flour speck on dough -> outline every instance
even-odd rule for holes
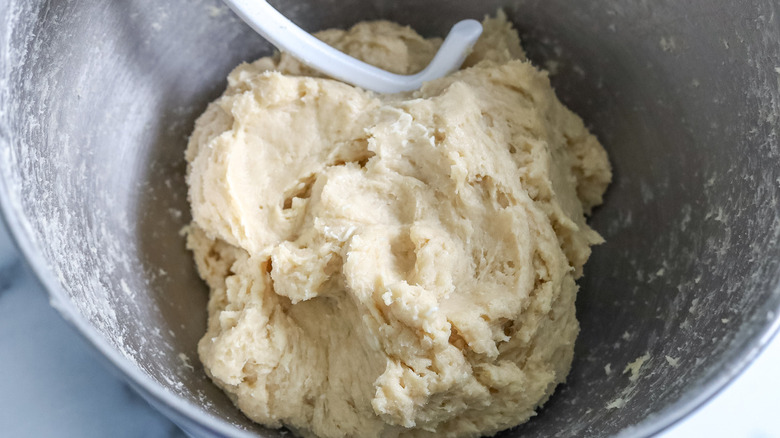
[[[239,66],[229,75],[227,91],[199,117],[187,149],[189,196],[194,219],[186,234],[200,273],[210,288],[208,331],[199,343],[199,355],[209,375],[249,418],[270,427],[287,427],[304,436],[337,437],[473,437],[491,434],[529,420],[568,374],[579,327],[575,315],[576,278],[580,277],[592,246],[603,239],[586,224],[585,215],[600,202],[612,175],[605,151],[582,121],[558,101],[546,74],[526,60],[517,33],[501,14],[484,22],[485,32],[459,72],[428,83],[413,93],[380,95],[322,77],[284,53]],[[317,34],[326,43],[384,69],[405,74],[420,70],[431,60],[442,40],[423,38],[410,29],[387,21],[359,23],[350,30],[328,30]]]

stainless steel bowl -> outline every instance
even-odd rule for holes
[[[280,10],[309,30],[348,26],[362,19],[386,18],[408,24],[427,35],[440,35],[459,18],[480,18],[502,5],[523,36],[530,56],[540,66],[556,67],[553,81],[561,98],[590,124],[610,153],[616,174],[604,206],[595,213],[592,222],[608,241],[593,252],[578,300],[578,315],[582,326],[571,376],[532,422],[500,436],[648,436],[677,421],[714,394],[753,359],[780,323],[780,13],[778,0],[652,0],[525,0],[457,1],[304,0],[276,2]],[[204,331],[207,290],[198,278],[178,230],[189,221],[182,152],[196,116],[223,90],[227,73],[240,62],[268,54],[272,49],[215,0],[148,0],[53,2],[38,0],[8,0],[0,7],[0,199],[7,221],[21,249],[51,295],[53,304],[147,399],[193,435],[279,436],[247,421],[205,376],[196,356],[196,342]],[[623,371],[627,364],[648,353],[649,358],[635,383]]]

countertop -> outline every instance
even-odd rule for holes
[[[152,408],[117,377],[107,370],[82,338],[49,306],[48,297],[12,248],[5,232],[0,223],[0,361],[0,426],[4,437],[149,437],[185,437],[178,428]],[[701,436],[739,438],[780,438],[780,372],[780,339],[776,337],[767,349],[744,373],[713,400],[682,422],[659,436],[663,438],[676,438]]]

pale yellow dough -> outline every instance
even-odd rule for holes
[[[325,437],[484,436],[527,421],[568,374],[578,329],[575,313],[576,279],[600,236],[586,224],[584,214],[600,202],[612,175],[605,151],[576,115],[559,103],[545,73],[526,61],[517,34],[501,14],[485,22],[486,32],[460,72],[427,84],[412,94],[379,95],[315,75],[286,54],[241,65],[229,75],[227,90],[198,120],[187,150],[189,194],[194,218],[187,238],[200,272],[211,289],[208,331],[199,343],[200,358],[211,377],[251,419],[271,427],[287,426],[301,434]],[[426,65],[441,41],[423,39],[412,30],[387,22],[360,23],[349,31],[329,30],[318,35],[329,44],[388,70],[409,74]]]

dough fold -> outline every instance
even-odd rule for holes
[[[414,93],[379,95],[324,78],[283,54],[240,65],[229,75],[227,91],[198,119],[187,149],[189,195],[193,218],[186,241],[210,290],[208,331],[199,343],[199,355],[209,375],[252,420],[273,427],[287,426],[306,437],[485,436],[527,421],[567,376],[579,327],[575,317],[576,280],[600,236],[586,224],[585,215],[600,202],[611,177],[607,154],[581,120],[558,101],[546,75],[526,60],[516,33],[501,14],[485,20],[485,32],[461,71],[429,83]],[[362,23],[347,31],[329,30],[317,34],[322,40],[352,55],[397,73],[413,73],[426,65],[442,41],[424,39],[408,28],[382,21]]]

